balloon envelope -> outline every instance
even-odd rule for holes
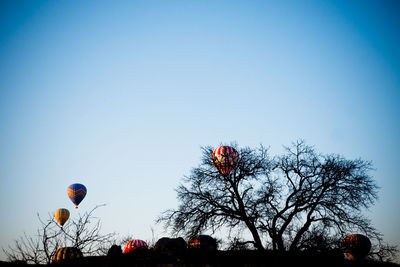
[[[68,210],[64,208],[60,208],[55,211],[54,216],[57,222],[62,226],[63,226],[68,219],[70,215],[69,211]]]
[[[346,236],[344,240],[342,242],[342,249],[351,260],[359,260],[365,257],[369,252],[371,248],[371,243],[368,237],[365,236],[360,234],[351,234],[347,236]]]
[[[227,175],[235,168],[239,158],[239,154],[238,153],[233,147],[227,146],[220,146],[214,150],[211,156],[212,161],[214,165],[222,175],[226,176]]]
[[[189,248],[194,249],[199,249],[216,250],[217,246],[216,240],[212,237],[208,235],[199,235],[193,238],[194,239],[189,240],[188,245],[189,243]]]
[[[68,195],[72,202],[75,204],[76,208],[77,208],[80,203],[84,198],[86,196],[87,190],[85,186],[81,184],[77,183],[70,185],[67,190]]]
[[[59,249],[53,254],[52,259],[53,262],[61,262],[79,258],[82,258],[83,256],[82,252],[77,248],[71,247],[64,247]]]
[[[137,239],[135,239],[127,242],[124,247],[124,253],[127,253],[133,251],[137,249],[147,249],[148,247],[147,243],[145,241]]]

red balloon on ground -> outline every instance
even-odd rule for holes
[[[148,247],[147,243],[145,241],[137,239],[129,241],[125,244],[124,250],[124,253],[126,253],[134,251],[137,249],[147,249]]]

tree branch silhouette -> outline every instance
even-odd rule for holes
[[[77,218],[70,218],[63,227],[59,226],[51,213],[47,220],[43,220],[37,215],[41,225],[35,236],[30,236],[25,233],[11,245],[6,249],[3,250],[9,261],[23,261],[27,263],[40,264],[50,264],[52,260],[52,256],[59,248],[68,246],[78,248],[86,255],[99,255],[106,254],[107,250],[113,241],[114,233],[105,234],[101,234],[101,223],[99,218],[94,217],[94,212],[99,208],[106,205],[97,205],[91,210],[82,214],[78,214]]]
[[[184,176],[183,181],[176,190],[179,204],[177,209],[171,209],[162,213],[157,220],[176,235],[181,234],[191,237],[207,230],[214,232],[222,227],[233,228],[246,228],[252,236],[251,242],[242,241],[237,236],[233,238],[237,245],[254,243],[254,247],[260,250],[270,247],[274,250],[301,250],[311,246],[311,239],[328,241],[336,244],[337,237],[343,237],[348,233],[361,232],[378,242],[380,234],[362,212],[372,206],[377,198],[378,187],[370,174],[373,169],[371,162],[360,159],[350,160],[335,154],[318,154],[313,147],[306,145],[302,139],[291,144],[281,155],[270,157],[267,149],[261,145],[255,149],[247,148],[238,148],[237,144],[231,144],[239,153],[239,159],[236,168],[227,176],[221,175],[214,166],[211,159],[213,148],[209,146],[202,147],[202,157],[199,166],[192,169],[188,176]],[[317,235],[316,229],[325,229]]]

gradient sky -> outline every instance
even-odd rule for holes
[[[114,232],[146,240],[151,240],[151,226],[155,229],[156,238],[166,235],[154,221],[163,210],[177,206],[175,189],[183,176],[200,162],[200,147],[237,141],[240,146],[270,145],[272,155],[282,152],[282,146],[301,138],[322,153],[338,153],[350,159],[360,158],[372,161],[376,170],[371,173],[381,188],[378,203],[366,214],[389,242],[400,245],[400,182],[398,170],[400,163],[400,33],[400,1],[394,1],[72,1],[26,1],[0,0],[0,188],[0,247],[5,247],[24,233],[33,234],[39,225],[36,213],[45,218],[57,208],[69,208],[72,216],[90,209],[97,204],[108,203],[95,214],[102,219],[104,232]],[[75,181],[87,185],[88,194],[78,210],[74,210],[65,189]]]

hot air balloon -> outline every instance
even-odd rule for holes
[[[60,208],[55,211],[54,216],[57,222],[62,226],[63,226],[68,219],[70,215],[69,211],[68,210],[64,208]]]
[[[64,247],[59,249],[53,254],[52,259],[53,262],[61,262],[70,260],[78,258],[82,258],[83,256],[82,252],[77,248],[73,247]]]
[[[190,249],[194,249],[211,250],[216,250],[217,246],[216,240],[212,237],[208,235],[199,235],[194,238],[190,240],[189,240],[188,244]]]
[[[148,247],[147,243],[145,241],[137,239],[135,239],[127,242],[124,247],[124,253],[132,252],[133,251],[137,249],[147,249]]]
[[[344,240],[342,242],[342,249],[351,260],[359,260],[364,258],[369,252],[371,248],[371,243],[368,237],[365,236],[360,234],[353,234],[346,236]]]
[[[83,200],[86,195],[87,191],[86,187],[84,185],[77,183],[70,185],[67,190],[68,195],[72,202],[75,204],[76,208],[78,208],[79,203]]]
[[[223,176],[227,176],[235,167],[237,163],[239,158],[239,154],[238,153],[233,147],[227,146],[220,146],[214,150],[211,156],[212,161],[214,165]]]

